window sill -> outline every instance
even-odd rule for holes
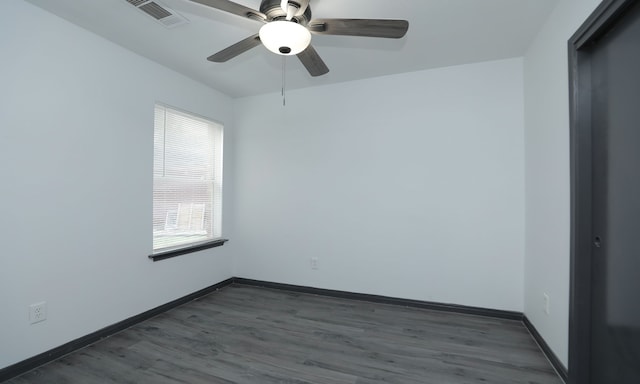
[[[229,239],[215,239],[217,240],[207,241],[208,242],[194,244],[189,246],[177,249],[174,249],[154,254],[147,256],[154,262],[163,260],[203,250],[221,246]]]

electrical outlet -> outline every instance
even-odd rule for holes
[[[543,309],[545,314],[548,315],[550,314],[550,299],[548,294],[544,293],[543,294]]]
[[[317,257],[313,257],[310,259],[310,263],[311,269],[316,270],[318,269],[318,259]]]
[[[29,306],[29,318],[31,325],[46,320],[47,314],[46,302],[41,302],[39,303],[34,303]]]

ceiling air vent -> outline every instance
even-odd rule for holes
[[[141,5],[143,3],[149,0],[128,0],[126,1],[133,5],[137,7]]]
[[[129,3],[135,6],[152,17],[166,27],[173,28],[188,23],[188,20],[173,10],[155,1],[143,0],[125,0]]]

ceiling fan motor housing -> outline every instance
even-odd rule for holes
[[[267,20],[270,21],[285,20],[287,15],[285,11],[282,9],[280,0],[262,0],[260,7],[260,11],[267,16]],[[290,21],[306,26],[311,19],[312,15],[310,5],[306,9],[304,13],[300,15],[294,16]],[[294,0],[289,0],[289,5],[299,8],[301,8],[300,3]]]

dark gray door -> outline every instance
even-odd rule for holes
[[[640,384],[640,2],[638,2],[613,29],[597,42],[592,51],[591,83],[593,88],[592,99],[592,143],[593,147],[592,182],[593,242],[591,288],[591,384]]]

